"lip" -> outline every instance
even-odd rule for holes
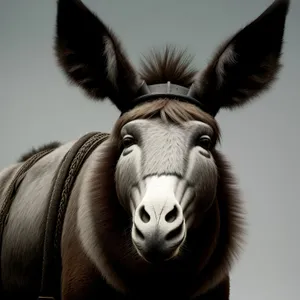
[[[138,250],[139,255],[148,263],[153,264],[161,264],[169,261],[175,258],[179,252],[179,247],[175,247],[177,248],[170,253],[168,250],[168,253],[164,253],[160,251],[149,251],[145,252],[140,250]]]
[[[153,246],[147,247],[146,251],[143,247],[142,247],[136,242],[132,241],[135,248],[140,256],[147,262],[151,264],[158,264],[166,262],[176,258],[180,251],[180,249],[185,241],[186,235],[184,235],[184,237],[179,242],[172,246],[164,250],[160,249],[159,248],[159,242],[154,244]]]

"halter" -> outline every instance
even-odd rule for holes
[[[190,103],[198,107],[199,109],[208,113],[214,117],[216,115],[207,111],[207,109],[204,104],[200,102],[197,98],[193,83],[190,88],[187,88],[179,85],[173,84],[169,81],[167,83],[159,84],[148,85],[144,80],[137,92],[137,97],[130,103],[132,103],[129,109],[122,111],[122,116],[126,112],[141,104],[157,100],[158,98],[162,98],[175,99],[183,102]]]

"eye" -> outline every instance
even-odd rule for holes
[[[210,150],[212,146],[212,142],[210,137],[206,135],[204,135],[200,137],[199,138],[197,142],[197,146],[199,146],[203,148],[208,151]]]
[[[123,147],[126,148],[127,148],[133,145],[134,143],[135,145],[135,140],[133,136],[129,135],[125,135],[122,140]]]

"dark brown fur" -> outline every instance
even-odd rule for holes
[[[164,52],[152,51],[149,57],[143,60],[140,72],[136,71],[132,65],[115,34],[93,13],[88,10],[81,1],[67,0],[60,0],[58,4],[56,39],[55,49],[59,65],[63,68],[68,79],[82,88],[92,99],[101,100],[108,96],[121,112],[133,108],[131,103],[144,79],[148,84],[163,83],[168,81],[188,87],[193,84],[195,97],[205,105],[205,111],[215,114],[222,108],[232,109],[243,105],[269,88],[274,81],[280,69],[280,61],[286,17],[289,6],[289,0],[277,0],[260,16],[221,45],[218,49],[205,70],[197,72],[191,65],[192,57],[184,51],[178,51],[173,47],[167,46]],[[108,39],[113,47],[109,55],[116,60],[115,77],[115,82],[111,82],[107,76],[107,58],[105,50],[105,43]]]
[[[173,46],[169,45],[165,47],[164,51],[152,50],[149,55],[144,57],[144,58],[141,62],[142,66],[140,71],[140,75],[149,85],[153,84],[164,83],[168,81],[185,87],[189,87],[192,83],[197,71],[192,65],[192,61],[193,57],[186,52],[188,51],[181,51]]]
[[[94,99],[101,100],[108,97],[121,112],[127,111],[117,121],[100,158],[91,165],[87,162],[82,167],[71,196],[65,220],[62,241],[62,300],[105,299],[127,299],[160,300],[171,299],[186,300],[195,294],[199,300],[228,300],[230,292],[229,274],[232,264],[237,257],[243,241],[244,225],[244,215],[235,179],[225,158],[219,151],[213,148],[212,153],[218,170],[219,178],[215,202],[203,218],[199,226],[188,232],[187,241],[178,258],[161,265],[152,265],[145,262],[137,253],[131,242],[130,232],[131,222],[130,218],[122,208],[117,198],[114,177],[115,167],[120,154],[120,131],[123,125],[132,120],[143,118],[160,118],[164,121],[179,124],[188,120],[200,120],[210,125],[215,131],[215,145],[220,140],[220,133],[218,125],[213,116],[219,109],[240,107],[270,87],[279,72],[285,21],[289,5],[289,0],[277,0],[258,18],[241,30],[221,46],[203,72],[194,70],[191,66],[191,58],[185,51],[179,52],[174,48],[168,46],[163,54],[155,51],[142,62],[142,67],[139,72],[134,69],[114,33],[93,13],[80,0],[58,0],[55,51],[59,65],[63,70],[69,80],[83,89],[87,95]],[[154,102],[140,105],[132,109],[132,103],[144,79],[147,84],[164,83],[168,81],[187,87],[192,87],[195,96],[205,107],[204,112],[193,105],[169,99],[158,99]],[[91,202],[97,242],[103,251],[102,257],[108,264],[100,270],[96,269],[85,252],[79,239],[77,223],[78,198],[81,194]],[[107,284],[104,278],[110,270],[114,274],[111,284]],[[125,294],[117,291],[116,286],[121,287]],[[31,153],[22,156],[21,161],[29,157]]]
[[[179,259],[156,267],[145,263],[137,254],[130,241],[130,220],[120,206],[117,198],[113,179],[115,167],[119,154],[120,137],[119,132],[123,125],[132,120],[158,117],[167,122],[180,123],[191,119],[203,121],[211,125],[215,132],[216,142],[220,139],[218,124],[210,114],[214,115],[222,108],[233,108],[241,106],[269,88],[279,71],[285,21],[289,5],[289,0],[277,0],[259,17],[220,46],[218,50],[204,71],[196,71],[191,65],[191,57],[184,51],[179,51],[169,46],[161,53],[154,51],[142,61],[142,67],[139,72],[134,69],[116,37],[96,15],[92,13],[79,1],[61,0],[58,6],[56,49],[59,64],[70,79],[95,99],[101,100],[108,97],[121,112],[129,110],[117,120],[105,152],[100,161],[92,167],[92,174],[88,183],[87,196],[92,202],[95,221],[99,225],[97,242],[101,245],[108,264],[101,272],[104,276],[110,267],[113,271],[115,283],[120,281],[129,295],[144,299],[187,299],[196,292],[201,300],[210,299],[229,300],[229,274],[233,260],[237,257],[242,240],[243,226],[243,217],[241,203],[229,165],[221,153],[216,150],[212,151],[219,173],[219,178],[216,201],[204,218],[200,227],[189,233],[187,243]],[[101,276],[87,260],[73,231],[75,224],[75,204],[71,204],[70,211],[66,225],[63,280],[63,291],[64,299],[83,299],[86,294],[91,299],[97,299],[102,292]],[[187,87],[192,87],[195,96],[205,107],[205,113],[192,105],[173,100],[161,99],[132,108],[132,102],[143,80],[148,84],[164,83],[168,81]],[[117,297],[112,294],[107,299]],[[110,46],[107,52],[107,40]],[[80,190],[80,182],[76,188]],[[98,287],[91,282],[97,282]],[[110,286],[111,293],[115,293]]]
[[[98,241],[104,250],[106,258],[114,268],[116,276],[126,283],[126,287],[132,292],[143,295],[143,299],[182,299],[186,299],[188,293],[200,291],[206,295],[198,299],[214,299],[215,294],[222,294],[219,299],[228,299],[229,291],[229,281],[228,272],[242,242],[243,224],[243,215],[238,192],[235,187],[235,180],[225,159],[216,149],[213,153],[219,170],[220,180],[218,185],[217,200],[204,219],[200,228],[190,233],[187,243],[178,261],[171,262],[162,266],[151,266],[138,257],[132,245],[129,229],[124,236],[124,229],[130,228],[130,220],[119,204],[113,180],[114,172],[119,153],[118,123],[125,122],[121,117],[118,121],[108,144],[98,163],[94,164],[89,177],[86,196],[92,201],[94,217],[97,224],[102,224],[98,229]],[[90,284],[95,281],[105,290],[109,290],[112,294],[106,298],[111,300],[116,291],[104,286],[100,279],[102,276],[87,262],[81,263],[87,259],[85,254],[80,250],[75,230],[76,218],[76,202],[72,202],[65,225],[64,244],[63,248],[65,249],[63,260],[65,265],[63,289],[64,299],[82,299],[80,295],[90,293],[94,296],[88,299],[97,299],[97,294],[103,292]],[[73,197],[76,198],[80,188],[81,180],[80,178],[73,192]],[[87,166],[82,169],[82,176],[85,176]],[[142,292],[147,290],[148,298]],[[105,274],[108,270],[100,270]]]

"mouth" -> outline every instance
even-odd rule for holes
[[[159,264],[167,262],[175,258],[177,253],[180,251],[176,249],[173,254],[169,255],[158,251],[150,251],[152,250],[143,253],[143,255],[139,250],[139,254],[147,263],[154,264]]]
[[[185,235],[180,241],[173,245],[168,247],[164,247],[164,244],[158,239],[154,242],[150,242],[145,246],[146,245],[141,246],[138,242],[132,241],[135,248],[140,257],[148,263],[153,264],[159,264],[167,262],[173,260],[177,258],[180,252],[181,248],[184,243],[185,239]]]

